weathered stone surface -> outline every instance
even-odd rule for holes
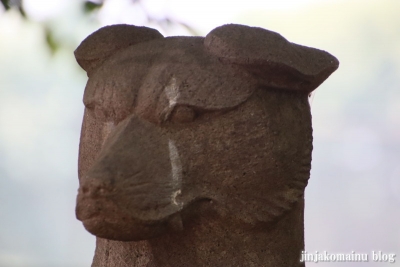
[[[107,26],[102,28],[86,38],[79,46],[74,53],[77,61],[82,68],[89,73],[93,69],[100,65],[110,56],[114,54],[119,50],[123,49],[141,42],[145,42],[156,39],[162,39],[163,37],[157,30],[145,27],[133,27],[129,25],[125,25],[117,25]]]
[[[255,27],[250,28],[247,26],[231,24],[229,25],[224,25],[213,30],[205,37],[205,44],[209,51],[229,63],[242,65],[245,68],[256,74],[262,84],[266,86],[292,90],[300,90],[310,92],[316,88],[334,71],[338,68],[339,63],[337,59],[324,51],[295,44],[289,42],[278,33]]]
[[[76,51],[77,58],[88,73],[89,79],[84,93],[85,113],[82,127],[79,157],[79,173],[80,185],[77,201],[76,214],[87,230],[98,237],[93,266],[146,266],[150,267],[171,266],[305,266],[298,261],[304,248],[303,225],[303,196],[311,168],[312,132],[308,95],[338,67],[338,61],[326,52],[289,43],[278,34],[261,29],[238,25],[225,25],[214,30],[205,37],[175,37],[161,38],[151,29],[125,25],[113,25],[99,30],[88,37]]]

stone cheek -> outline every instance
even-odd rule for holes
[[[201,115],[192,123],[174,126],[172,123],[165,126],[175,139],[185,169],[183,179],[185,186],[182,190],[182,198],[195,184],[196,192],[200,192],[200,198],[215,200],[220,211],[235,214],[238,220],[250,223],[261,221],[267,222],[276,219],[293,206],[302,196],[308,180],[311,166],[312,136],[311,119],[307,97],[304,93],[282,92],[260,88],[250,99],[233,111],[221,114],[207,113]]]

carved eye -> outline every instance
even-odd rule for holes
[[[170,121],[172,122],[183,123],[193,122],[197,115],[195,111],[191,108],[187,106],[176,106],[172,112],[170,116]]]

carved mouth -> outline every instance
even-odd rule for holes
[[[86,230],[95,235],[99,237],[112,240],[125,241],[138,241],[147,239],[155,237],[161,235],[164,231],[167,224],[161,225],[148,223],[139,222],[131,219],[123,218],[118,219],[107,217],[100,215],[82,220],[84,226]]]
[[[141,213],[127,209],[109,199],[96,198],[94,199],[78,195],[78,199],[76,209],[76,216],[82,222],[84,226],[89,232],[98,237],[114,240],[125,241],[137,241],[152,238],[160,235],[164,233],[168,230],[181,230],[182,226],[180,215],[180,208],[171,213],[170,207],[166,207],[166,210],[160,210],[156,216],[147,212]]]

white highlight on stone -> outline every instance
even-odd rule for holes
[[[165,93],[169,102],[169,108],[171,108],[176,105],[178,99],[180,95],[179,88],[176,83],[176,78],[174,77],[172,77],[169,84],[165,87]]]
[[[105,122],[103,126],[102,133],[102,140],[103,140],[102,144],[104,144],[104,143],[107,139],[109,135],[115,127],[115,126],[114,122]]]
[[[183,203],[178,203],[176,200],[177,196],[181,194],[181,190],[180,189],[178,190],[173,192],[171,199],[173,204],[177,206],[180,206],[181,208],[182,204]]]
[[[182,207],[182,203],[178,203],[176,199],[179,194],[181,194],[182,174],[182,166],[178,152],[175,144],[173,140],[170,139],[168,142],[169,150],[169,154],[171,165],[172,178],[172,182],[174,189],[174,191],[171,196],[171,200],[173,204],[179,207]]]

